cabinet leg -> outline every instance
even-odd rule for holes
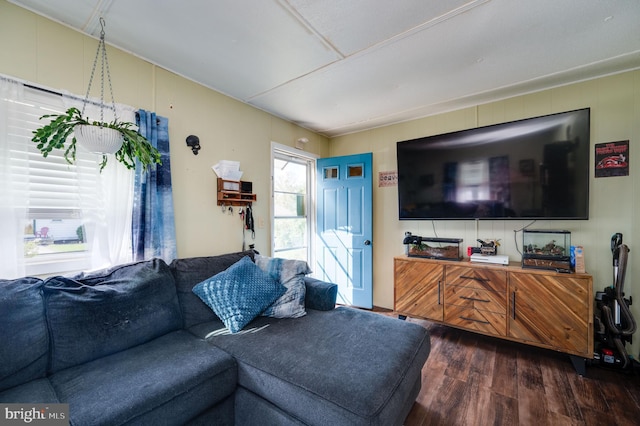
[[[586,375],[586,359],[582,357],[580,357],[573,355],[569,355],[574,368],[579,375],[585,377]]]
[[[398,315],[398,318],[401,320],[406,320],[407,316],[405,315]]]

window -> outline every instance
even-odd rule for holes
[[[462,203],[472,201],[485,200],[489,200],[489,163],[487,159],[473,161],[467,161],[459,164],[459,172],[456,181],[456,201]]]
[[[0,269],[0,278],[11,278],[24,275],[42,275],[71,272],[109,266],[129,259],[122,251],[122,239],[130,236],[130,232],[114,236],[110,234],[121,229],[123,224],[114,224],[114,211],[122,206],[130,206],[126,198],[132,195],[126,180],[120,181],[125,185],[116,187],[121,172],[107,166],[101,174],[98,165],[100,156],[77,149],[75,165],[68,164],[60,152],[52,152],[45,159],[31,140],[33,131],[42,125],[41,115],[61,113],[67,108],[62,96],[4,80],[0,77],[0,119],[0,157],[1,173],[0,193],[3,203],[0,207],[0,230],[3,247],[0,252],[5,260]],[[6,90],[12,83],[18,90]],[[120,216],[117,222],[127,221]]]
[[[315,158],[305,153],[294,151],[286,147],[274,145],[272,167],[273,194],[272,211],[273,216],[272,251],[274,257],[303,260],[312,265],[311,233],[314,228],[314,209],[313,194],[314,184]]]
[[[339,171],[338,167],[331,166],[333,167],[330,167],[324,168],[323,172],[324,178],[325,180],[334,179],[338,179],[339,177]]]

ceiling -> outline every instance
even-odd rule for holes
[[[99,17],[106,19],[106,42],[164,68],[227,95],[329,137],[400,122],[605,75],[640,68],[640,1],[636,0],[320,0],[83,0],[8,0],[17,5],[98,38],[100,31]]]

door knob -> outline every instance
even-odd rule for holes
[[[371,241],[369,240],[365,240],[364,243],[364,245],[371,245]]]

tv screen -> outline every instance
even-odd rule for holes
[[[397,155],[399,218],[404,220],[461,219],[588,219],[590,147],[590,108],[577,110],[405,141],[397,142]]]

